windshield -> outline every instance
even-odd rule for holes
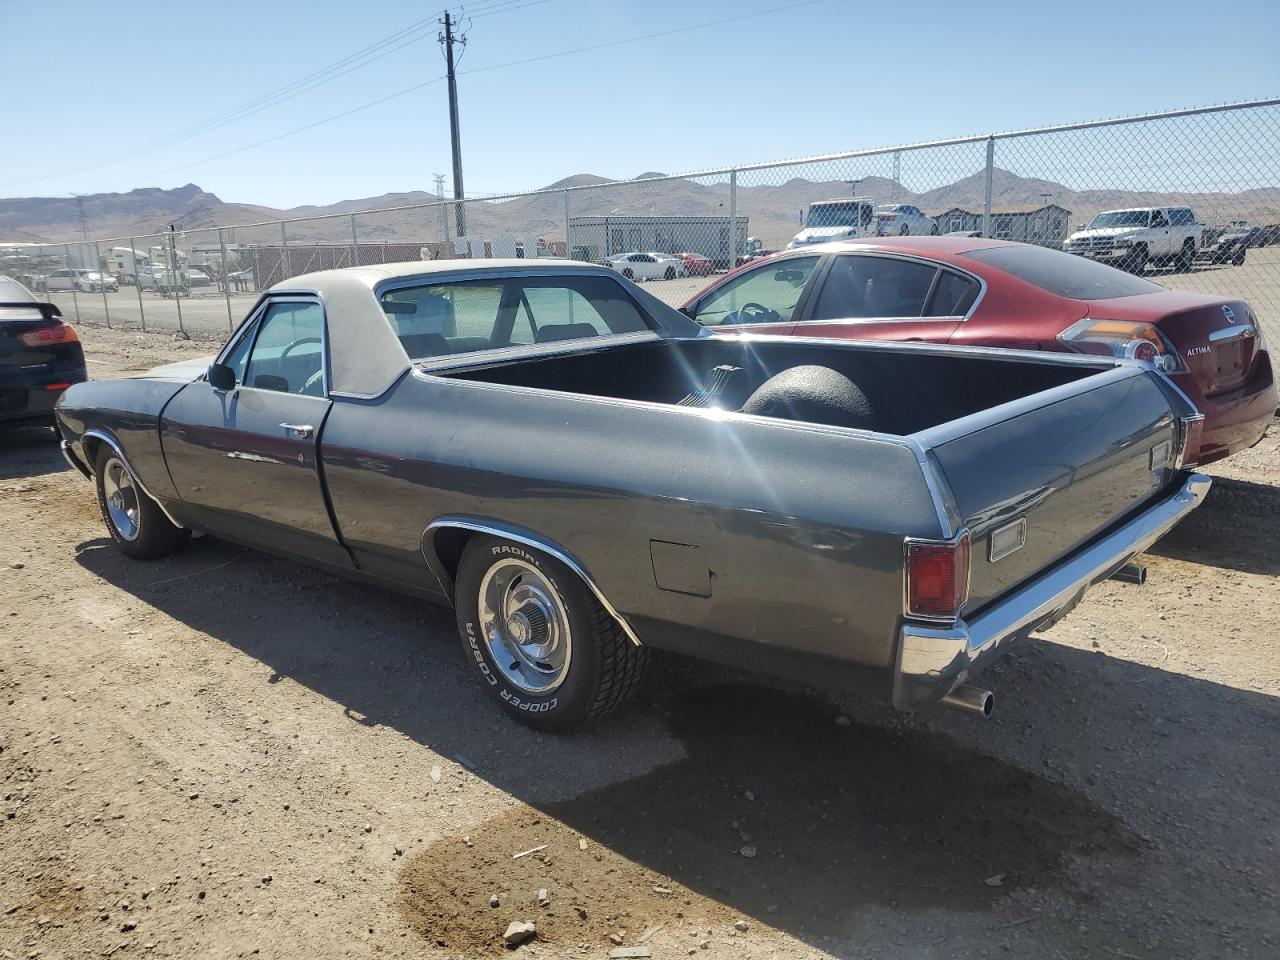
[[[1140,210],[1102,212],[1096,216],[1090,224],[1090,229],[1135,226],[1145,227],[1149,225],[1150,217],[1150,211]]]
[[[1026,244],[982,248],[967,252],[963,256],[998,269],[1058,296],[1081,300],[1113,299],[1162,292],[1164,287],[1112,267],[1066,253]]]
[[[869,222],[872,211],[868,205],[855,202],[821,203],[811,205],[805,223],[806,228],[823,227],[840,227],[859,226],[859,211],[861,211],[861,224],[864,225]]]

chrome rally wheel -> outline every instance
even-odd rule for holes
[[[539,569],[521,559],[507,558],[489,567],[480,584],[478,609],[481,632],[493,662],[506,680],[525,694],[543,696],[553,693],[562,683],[570,665],[572,653],[572,632],[567,611],[555,588]]]
[[[104,465],[102,481],[104,503],[111,523],[122,539],[131,542],[137,539],[141,524],[140,505],[137,488],[127,468],[118,457],[110,456]]]

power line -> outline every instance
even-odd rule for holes
[[[517,60],[473,68],[459,73],[464,74],[485,72],[554,59],[693,31],[779,12],[796,9],[820,3],[825,0],[801,0],[797,2],[743,14],[702,22],[668,30]],[[448,79],[443,75],[391,93],[332,115],[265,139],[201,159],[142,176],[116,181],[108,186],[148,180],[201,165],[264,146],[385,103]]]
[[[39,181],[111,165],[191,139],[270,108],[337,79],[424,39],[436,22],[435,17],[428,17],[407,26],[345,57],[289,83],[220,113],[151,141],[109,154],[87,163],[44,173],[37,176],[0,181],[0,186]],[[477,17],[503,13],[548,0],[490,0],[478,6]]]

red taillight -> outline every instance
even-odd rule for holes
[[[896,220],[896,214],[881,214],[880,216],[881,220],[892,221]]]
[[[60,322],[55,325],[41,328],[19,334],[17,339],[25,346],[34,348],[59,343],[65,343],[78,341],[78,337],[73,327],[65,322]]]
[[[43,388],[47,391],[56,391],[68,389],[72,384],[69,382],[60,382],[58,383],[54,383],[46,384]]]
[[[907,616],[933,619],[956,619],[968,598],[970,558],[970,539],[966,530],[953,542],[912,540],[906,546]]]

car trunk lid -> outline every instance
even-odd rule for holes
[[[976,429],[965,429],[965,419],[921,434],[950,486],[962,524],[970,529],[972,560],[968,611],[975,611],[1054,564],[1109,527],[1136,511],[1174,481],[1180,424],[1155,373],[1132,375],[1132,368],[1121,368],[1080,381],[1096,385],[1081,393],[1074,384],[1053,391],[1058,397],[1020,414],[1016,403],[1006,405],[1008,415],[992,420],[992,410],[981,415]],[[939,435],[958,429],[965,432],[941,443]]]
[[[1177,349],[1204,395],[1210,397],[1238,389],[1248,380],[1258,355],[1258,329],[1256,316],[1247,302],[1216,297],[1168,291],[1148,296],[1089,302],[1089,316],[1102,319],[1135,320],[1155,323]]]

